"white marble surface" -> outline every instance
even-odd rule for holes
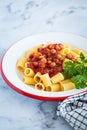
[[[71,0],[0,0],[0,58],[1,58],[6,49],[16,41],[25,37],[26,36],[44,32],[68,32],[80,35],[87,37],[87,0],[75,0],[69,1]],[[55,102],[41,101],[25,97],[12,90],[3,80],[1,76],[0,77],[0,130],[59,130],[57,129],[66,130],[73,130],[65,120],[61,117],[57,117],[56,114],[56,108],[59,102]]]

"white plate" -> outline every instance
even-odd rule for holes
[[[55,33],[51,32],[49,33],[40,34],[36,35],[27,37],[17,42],[8,49],[2,59],[1,66],[1,73],[4,79],[10,87],[17,91],[18,92],[26,96],[42,100],[46,100],[55,101],[66,99],[65,98],[70,96],[73,95],[87,91],[87,88],[81,89],[75,89],[67,91],[61,92],[48,92],[37,90],[28,85],[24,84],[20,79],[17,73],[16,67],[16,63],[19,58],[24,54],[26,50],[31,49],[33,47],[42,43],[53,42],[60,42],[62,43],[71,45],[84,50],[85,51],[86,51],[87,45],[87,39],[80,36],[77,36],[73,34],[65,33]]]

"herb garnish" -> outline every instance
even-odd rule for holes
[[[74,63],[71,61],[66,61],[65,63],[64,72],[63,73],[65,78],[67,78],[65,79],[70,78],[73,83],[75,83],[76,88],[78,89],[82,88],[87,87],[87,66],[85,66],[85,63],[87,63],[87,57],[85,57],[83,53],[80,53],[80,60],[76,60],[76,62]]]

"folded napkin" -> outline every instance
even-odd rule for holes
[[[58,116],[62,116],[75,130],[87,130],[87,92],[84,92],[86,93],[76,95],[68,98],[63,101],[64,102],[59,103],[58,107],[57,108],[57,114]]]

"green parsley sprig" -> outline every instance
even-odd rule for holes
[[[75,83],[76,88],[78,89],[82,88],[87,87],[87,65],[86,67],[84,63],[87,63],[87,56],[86,58],[82,52],[80,55],[80,59],[78,62],[78,60],[74,63],[71,61],[66,61],[65,63],[64,72],[63,73],[65,78],[67,78],[65,79],[70,78],[73,83]]]

